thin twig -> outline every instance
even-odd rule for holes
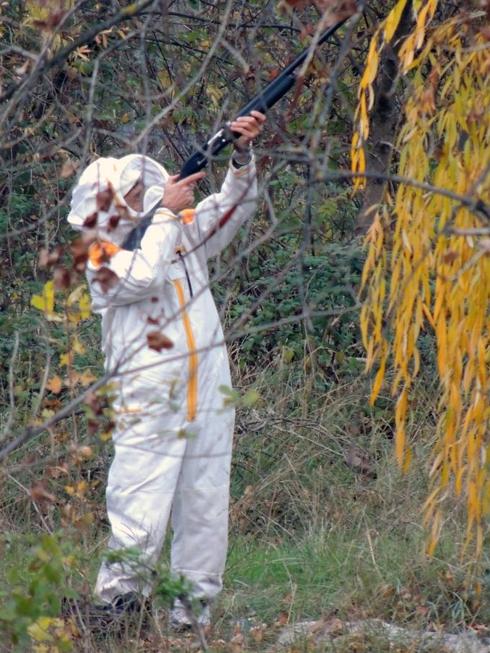
[[[14,380],[14,364],[17,357],[19,342],[19,334],[16,330],[14,337],[14,343],[9,368],[9,372],[8,376],[9,382],[9,393],[10,411],[0,441],[3,441],[6,435],[10,429],[14,419],[15,413],[15,403]]]

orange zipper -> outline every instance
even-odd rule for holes
[[[198,355],[196,351],[196,344],[188,312],[184,309],[185,303],[185,298],[183,288],[180,280],[172,280],[176,290],[180,307],[182,311],[182,319],[186,337],[189,354],[188,368],[189,372],[189,376],[187,390],[187,419],[191,421],[195,420],[197,411],[198,379]]]

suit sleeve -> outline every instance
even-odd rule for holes
[[[247,166],[236,168],[231,161],[226,176],[220,191],[208,197],[196,206],[196,219],[199,226],[200,237],[205,243],[207,258],[218,255],[231,241],[240,227],[254,214],[257,204],[257,182],[254,157]],[[224,223],[220,227],[220,220]]]
[[[175,215],[166,209],[162,209],[156,212],[152,222],[144,234],[139,248],[133,251],[119,249],[109,260],[100,265],[89,264],[87,268],[87,275],[91,291],[93,308],[96,310],[138,302],[152,295],[157,287],[161,285],[167,274],[168,267],[175,256],[175,249],[180,244],[181,234],[181,226]]]

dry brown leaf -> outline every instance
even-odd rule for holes
[[[153,349],[159,352],[163,349],[171,349],[174,345],[172,341],[169,338],[159,331],[152,331],[147,334],[147,341],[149,348]]]
[[[113,287],[117,284],[118,280],[118,276],[113,271],[106,267],[102,267],[94,274],[94,280],[99,283],[103,292],[107,293],[109,289]]]
[[[366,475],[372,478],[376,478],[376,473],[373,465],[367,453],[358,447],[352,445],[347,451],[344,457],[346,464],[353,469]]]
[[[287,612],[283,611],[281,611],[278,616],[277,620],[274,625],[279,626],[283,626],[287,624],[289,620],[289,616]]]
[[[60,173],[60,177],[64,179],[69,177],[73,175],[76,171],[79,165],[74,161],[68,157],[64,162],[61,168]]]
[[[43,504],[56,503],[56,497],[51,493],[47,490],[45,482],[41,480],[38,481],[34,482],[30,489],[30,494],[31,498],[35,503],[43,505]]]
[[[57,266],[53,273],[53,279],[54,285],[57,290],[64,290],[69,288],[71,284],[72,280],[72,275],[70,271],[66,267],[62,266]]]
[[[97,223],[98,216],[98,212],[94,212],[86,217],[83,223],[83,226],[90,229],[95,228],[95,227]]]
[[[255,626],[250,629],[250,635],[253,640],[255,643],[259,643],[263,640],[265,632],[266,625],[265,624],[261,624],[256,626]]]
[[[65,463],[61,463],[60,465],[50,466],[52,467],[47,467],[46,472],[49,477],[55,479],[59,478],[62,476],[67,476],[69,473],[68,465]]]
[[[49,380],[46,385],[47,389],[54,393],[55,394],[59,394],[62,388],[63,384],[62,379],[57,375],[56,375]]]
[[[110,187],[105,190],[98,192],[96,196],[96,204],[97,210],[108,211],[112,203],[114,193],[111,187]]]
[[[239,631],[230,639],[230,653],[240,653],[244,650],[244,646],[245,640],[243,633]]]
[[[88,251],[90,246],[94,240],[93,236],[85,235],[79,238],[78,238],[71,243],[70,248],[74,261],[74,267],[77,271],[84,272],[87,260],[88,260]]]
[[[89,392],[86,396],[84,402],[88,406],[89,406],[92,411],[93,415],[102,415],[104,406],[100,398],[93,392]]]
[[[40,268],[45,269],[50,267],[58,263],[63,254],[63,248],[58,244],[51,252],[45,248],[41,248],[38,258],[38,264]]]

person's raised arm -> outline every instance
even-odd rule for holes
[[[234,150],[226,176],[220,191],[211,195],[197,205],[196,210],[196,219],[198,223],[201,236],[205,243],[207,258],[212,257],[220,253],[231,241],[242,224],[252,216],[255,211],[257,202],[257,185],[255,161],[252,149],[252,141],[258,137],[263,129],[265,118],[263,114],[254,110],[250,116],[243,116],[230,123],[229,127],[232,132],[241,134],[234,144]]]

